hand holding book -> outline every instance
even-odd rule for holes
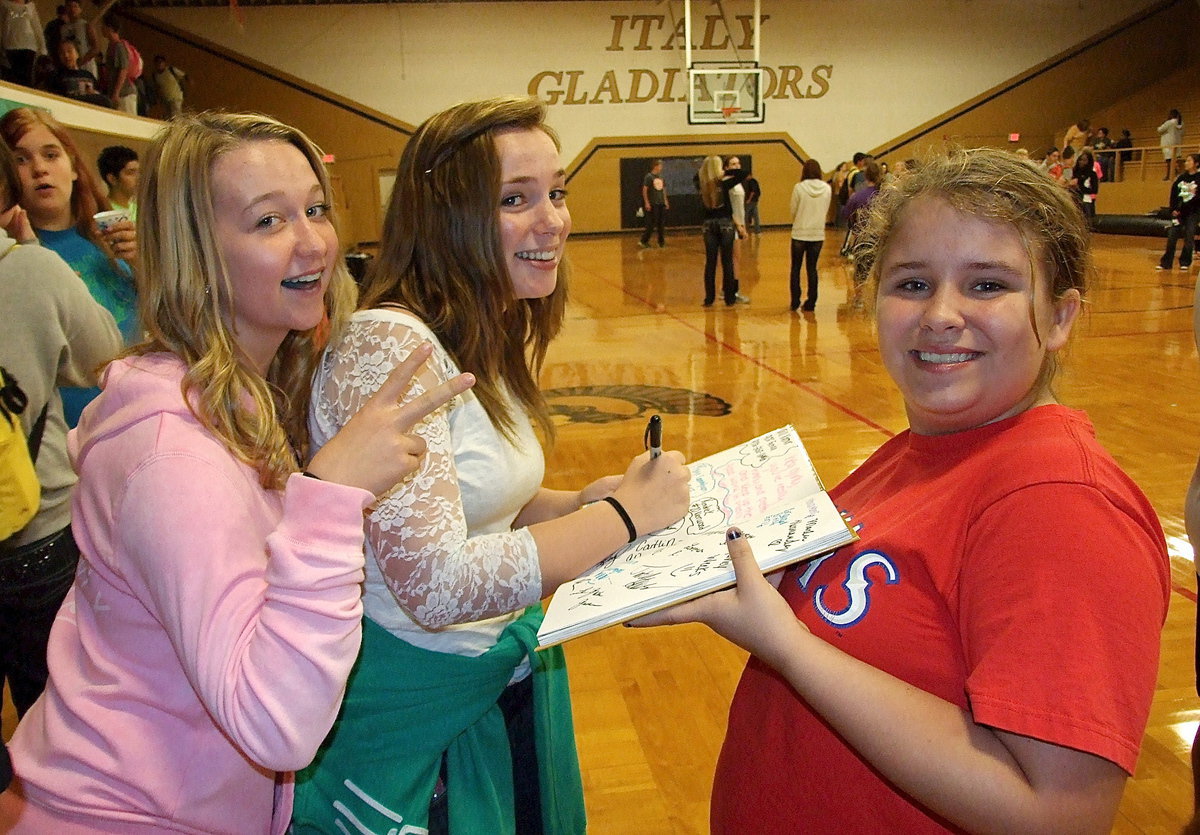
[[[687,601],[629,622],[627,626],[644,627],[698,622],[706,624],[721,636],[753,654],[776,669],[788,656],[789,648],[794,645],[795,631],[808,631],[778,591],[782,570],[767,576],[762,574],[750,543],[738,528],[732,527],[726,532],[726,542],[736,580],[735,587]]]
[[[760,572],[769,572],[798,561],[826,553],[856,539],[828,497],[794,429],[784,427],[691,464],[691,506],[684,518],[668,527],[643,535],[576,579],[559,587],[549,606],[538,639],[546,647],[734,584],[735,577],[724,540],[726,528],[736,524],[753,543]]]

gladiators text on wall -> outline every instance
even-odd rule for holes
[[[541,71],[530,79],[527,92],[550,105],[613,104],[650,102],[686,102],[688,98],[687,74],[677,68],[668,68],[659,73],[646,69],[630,69],[622,79],[616,70],[608,70],[596,81],[588,78],[584,70]],[[832,64],[816,65],[809,74],[806,86],[802,87],[805,77],[803,69],[797,66],[764,67],[763,99],[791,99],[820,98],[829,91]]]

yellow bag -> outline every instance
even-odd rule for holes
[[[14,379],[0,366],[0,540],[6,539],[22,529],[36,515],[40,502],[40,487],[34,467],[36,449],[40,444],[41,429],[44,424],[45,408],[41,413],[35,427],[36,441],[32,442],[34,450],[31,454],[31,442],[26,439],[19,417],[27,405],[27,398]]]

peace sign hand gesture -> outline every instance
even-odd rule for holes
[[[312,459],[307,471],[320,479],[366,489],[378,497],[388,492],[399,482],[418,469],[426,451],[425,440],[411,431],[421,420],[472,386],[476,380],[472,374],[464,373],[407,401],[402,402],[417,372],[433,352],[432,344],[424,343],[395,368],[380,388],[347,423]]]

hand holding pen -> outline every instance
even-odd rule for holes
[[[690,508],[690,475],[682,454],[677,451],[664,452],[662,444],[662,420],[657,414],[650,418],[643,439],[646,452],[633,459],[613,497],[625,512],[621,515],[632,539],[660,529],[676,522]]]

